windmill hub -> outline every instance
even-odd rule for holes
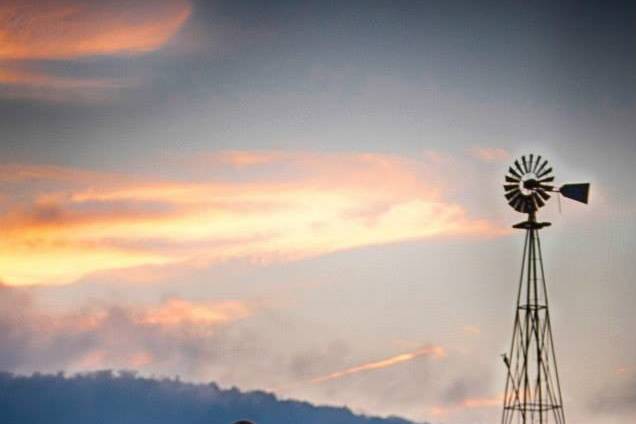
[[[533,176],[525,176],[522,179],[521,189],[522,193],[526,195],[530,195],[532,191],[537,189],[539,184],[538,180]]]

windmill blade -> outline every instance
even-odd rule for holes
[[[561,187],[558,191],[565,197],[585,204],[589,203],[588,202],[590,183],[579,183],[577,184],[566,184]]]
[[[523,203],[523,200],[521,196],[519,196],[512,202],[510,204],[513,208],[519,211],[522,211],[521,207]]]
[[[521,201],[516,205],[515,209],[520,212],[525,213],[526,208],[525,207],[525,202]]]
[[[554,191],[554,186],[551,185],[539,184],[538,187],[539,188],[545,191]]]
[[[537,158],[536,162],[535,163],[534,169],[531,171],[534,172],[536,175],[536,171],[539,166],[542,157],[539,155]]]
[[[515,190],[505,194],[505,196],[509,202],[509,203],[513,201],[514,198],[521,194],[520,190]]]
[[[538,209],[544,206],[545,204],[545,203],[539,195],[539,194],[535,192],[532,197],[537,209]]]
[[[552,172],[552,168],[550,167],[537,175],[537,179],[538,177],[539,179],[547,175]]]
[[[523,165],[524,170],[526,173],[530,170],[527,163],[525,155],[521,157]]]
[[[509,173],[510,173],[515,177],[519,179],[521,179],[521,174],[517,173],[512,167],[509,167]]]
[[[514,203],[521,198],[521,193],[520,191],[515,193],[510,193],[506,194],[506,198],[508,198],[508,204],[513,207]]]
[[[520,165],[518,160],[515,160],[514,164],[517,169],[522,176],[525,173],[521,167],[521,165]]]
[[[542,171],[548,163],[548,162],[549,161],[545,160],[542,165],[538,168],[536,172],[537,176],[541,174]]]
[[[520,179],[517,179],[513,177],[507,175],[505,178],[506,183],[507,182],[514,183],[519,183]]]
[[[530,154],[529,157],[528,168],[528,172],[532,172],[533,168],[533,154]]]
[[[539,183],[553,182],[554,180],[554,176],[550,176],[539,180]]]
[[[518,189],[518,184],[508,184],[503,186],[506,192],[507,191]]]
[[[536,194],[537,192],[541,198],[546,201],[551,197],[547,192],[541,189],[537,189],[539,190],[536,190]]]
[[[532,202],[530,197],[524,197],[523,202],[521,206],[521,208],[524,213],[528,213],[532,211],[533,209],[533,207]]]

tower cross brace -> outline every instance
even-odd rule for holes
[[[528,220],[513,227],[525,230],[525,238],[512,337],[510,349],[503,357],[507,372],[501,424],[565,424],[565,418],[548,306],[548,296],[542,257],[539,230],[551,224],[537,222],[534,211],[529,213]]]

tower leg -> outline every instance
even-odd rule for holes
[[[535,222],[532,215],[524,227],[526,231],[511,343],[509,353],[503,356],[507,371],[502,418],[502,424],[565,424],[565,419],[555,354],[549,313],[547,288],[544,272],[539,235],[539,230],[543,225]]]

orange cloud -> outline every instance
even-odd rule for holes
[[[100,173],[92,171],[48,165],[10,164],[2,164],[0,167],[0,183],[32,182],[41,181],[51,181],[69,183],[84,183],[89,179],[103,184],[105,180],[113,181],[123,179],[123,176]]]
[[[510,159],[511,155],[507,150],[501,148],[481,147],[474,147],[469,149],[469,153],[474,157],[480,160],[487,162],[491,162],[506,161]]]
[[[171,326],[186,324],[203,325],[211,325],[229,322],[244,318],[250,315],[250,310],[244,303],[235,301],[229,301],[218,303],[193,303],[180,299],[171,299],[159,307],[146,311],[139,320],[140,323],[152,325]]]
[[[27,70],[13,69],[4,69],[0,68],[0,84],[11,85],[22,85],[34,87],[41,87],[61,89],[77,89],[100,88],[114,88],[123,86],[121,82],[101,79],[89,79],[67,78],[58,77],[43,73],[32,72]]]
[[[475,325],[466,325],[463,327],[463,331],[467,334],[474,335],[480,335],[481,333],[481,328]]]
[[[467,398],[452,406],[435,406],[431,408],[431,414],[436,417],[445,417],[452,413],[468,409],[494,408],[503,406],[503,395],[495,397],[489,398]]]
[[[311,381],[309,382],[315,384],[338,379],[363,372],[386,368],[410,361],[422,356],[432,356],[436,358],[443,358],[446,354],[442,346],[434,346],[432,347],[428,347],[415,351],[394,356],[381,360],[360,365],[309,380]]]
[[[161,348],[140,336],[143,334],[154,337],[158,335],[166,340],[179,341],[185,330],[193,334],[211,336],[221,329],[252,315],[256,308],[240,301],[190,301],[178,298],[171,298],[155,304],[119,306],[100,305],[82,308],[76,311],[60,311],[35,308],[31,303],[18,306],[5,304],[0,306],[6,314],[16,313],[20,324],[36,331],[38,340],[36,344],[43,352],[47,352],[47,346],[55,346],[60,338],[64,340],[90,340],[90,342],[77,344],[74,351],[68,352],[63,359],[71,369],[84,370],[108,367],[129,367],[140,368],[159,362],[173,360],[169,355],[162,355]],[[5,292],[12,289],[4,288],[3,296],[11,298],[12,292]]]
[[[176,264],[182,262],[207,263],[235,258],[249,258],[259,261],[292,260],[356,247],[451,235],[496,236],[509,232],[486,221],[469,217],[465,208],[442,198],[442,187],[433,187],[425,174],[428,163],[389,155],[290,153],[247,162],[241,181],[213,180],[190,182],[141,179],[130,176],[101,174],[63,168],[9,165],[0,167],[0,182],[13,190],[5,192],[7,209],[0,212],[4,236],[0,242],[0,278],[12,285],[69,283],[93,272],[149,265]],[[270,167],[250,175],[251,166],[266,166]]]
[[[107,357],[108,355],[106,351],[102,350],[96,350],[88,352],[75,362],[75,367],[81,370],[84,369],[97,369],[105,366]]]
[[[281,152],[249,151],[226,151],[207,156],[205,159],[226,163],[239,167],[267,164],[278,161],[289,155]]]
[[[106,351],[102,349],[90,351],[72,363],[73,368],[79,371],[88,370],[92,370],[109,367],[113,364],[139,369],[154,363],[154,357],[149,353],[144,351],[133,353],[122,358],[118,358],[118,355]]]
[[[70,100],[98,102],[109,98],[119,89],[135,85],[138,81],[132,78],[128,79],[83,78],[64,76],[59,76],[39,71],[29,70],[28,66],[5,66],[0,68],[0,94],[5,97],[12,98],[29,98],[54,102],[60,102]]]
[[[150,2],[142,0],[121,0],[117,4],[95,1],[65,0],[37,1],[33,0],[10,0],[4,2],[0,8],[0,59],[66,59],[97,55],[136,54],[151,52],[161,48],[179,29],[188,18],[191,12],[191,6],[187,0],[157,0]]]
[[[636,369],[635,367],[620,367],[615,369],[615,375],[620,376],[624,376],[628,375],[633,374]]]
[[[153,356],[150,353],[141,351],[143,352],[138,352],[131,355],[128,359],[128,365],[134,368],[138,368],[146,366],[152,363],[154,360]]]
[[[246,318],[252,315],[253,308],[249,307],[246,303],[238,301],[193,302],[178,298],[170,298],[158,304],[124,308],[123,311],[131,323],[137,325],[173,328],[185,325],[196,325],[212,327],[226,324]],[[94,331],[103,326],[111,317],[112,310],[99,307],[68,315],[50,315],[48,324],[54,329],[75,333],[81,332]]]
[[[5,0],[0,5],[0,62],[0,84],[1,94],[6,97],[31,98],[50,101],[85,100],[98,101],[110,98],[116,90],[137,84],[139,79],[129,78],[79,77],[59,71],[52,73],[47,71],[48,61],[66,60],[69,70],[81,66],[71,60],[92,56],[131,56],[145,54],[159,50],[176,34],[190,16],[192,7],[188,0],[121,0],[116,3],[93,0]]]
[[[503,403],[503,395],[498,397],[490,398],[470,398],[462,400],[462,406],[466,408],[473,408],[496,407],[500,407]]]

